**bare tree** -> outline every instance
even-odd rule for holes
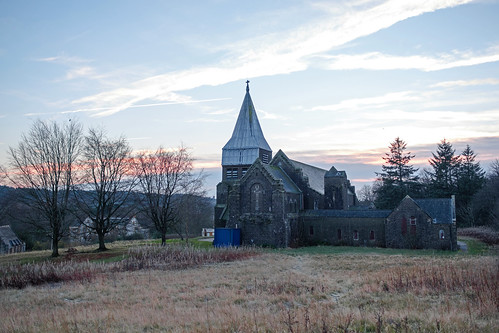
[[[105,243],[105,236],[129,219],[134,211],[134,204],[130,201],[132,192],[136,184],[136,177],[134,176],[133,163],[131,156],[132,149],[125,138],[109,139],[102,130],[91,129],[86,137],[83,151],[82,172],[82,177],[75,192],[76,201],[81,212],[77,215],[84,226],[97,234],[99,242],[99,251],[107,250]]]
[[[80,152],[82,136],[82,126],[75,122],[69,122],[64,125],[60,125],[55,122],[45,122],[38,120],[33,125],[27,135],[23,134],[20,142],[17,148],[9,147],[10,163],[11,169],[8,173],[8,177],[15,187],[25,188],[25,203],[36,211],[36,218],[28,222],[48,236],[51,240],[53,257],[59,256],[58,249],[59,242],[68,231],[68,219],[70,192],[73,183],[74,167]]]
[[[193,167],[192,164],[193,160],[186,148],[181,146],[178,149],[170,151],[160,147],[155,153],[149,154],[140,154],[137,158],[137,171],[140,187],[143,197],[141,201],[142,207],[146,215],[150,218],[158,232],[161,234],[162,241],[162,245],[165,245],[167,232],[178,232],[179,214],[181,207],[185,207],[185,201],[195,195],[203,195],[202,189],[204,178],[202,174],[195,176],[192,172]]]
[[[374,185],[364,184],[359,191],[358,195],[359,201],[363,202],[374,203],[376,197],[375,194]]]

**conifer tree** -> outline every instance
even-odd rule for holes
[[[437,153],[432,153],[433,157],[429,162],[433,170],[428,171],[430,181],[429,188],[429,195],[433,197],[449,197],[454,194],[456,194],[457,188],[457,182],[460,166],[460,156],[455,154],[455,149],[453,149],[452,144],[445,139],[443,139],[437,146]]]
[[[481,167],[479,162],[475,162],[476,155],[469,145],[467,145],[465,150],[462,152],[457,177],[457,189],[456,194],[457,216],[460,224],[470,226],[474,225],[477,218],[476,210],[473,206],[473,197],[483,186],[485,182],[485,173]]]
[[[417,181],[418,177],[414,175],[418,169],[408,163],[416,156],[409,152],[405,153],[406,147],[406,143],[398,137],[389,145],[390,153],[385,153],[385,157],[382,158],[387,164],[382,166],[382,172],[378,174],[384,182],[391,182],[399,186],[403,186]]]
[[[462,151],[457,183],[458,189],[458,193],[467,203],[475,193],[483,186],[485,179],[485,172],[481,167],[479,162],[475,162],[477,156],[468,144],[463,152]]]
[[[408,163],[416,156],[409,152],[405,152],[407,145],[403,140],[398,137],[389,146],[390,152],[385,154],[383,158],[386,164],[382,165],[382,172],[377,174],[378,178],[381,182],[381,186],[376,189],[376,207],[383,209],[389,209],[393,208],[407,195],[413,195],[417,190],[417,186],[418,176],[415,175],[418,169]]]

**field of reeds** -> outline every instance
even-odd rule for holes
[[[27,263],[15,260],[0,263],[0,280],[4,283],[0,291],[0,332],[497,332],[499,327],[499,261],[496,255],[477,256],[458,254],[376,250],[326,247],[280,251],[249,248],[229,249],[202,249],[190,246],[132,246],[109,260],[101,258],[94,260],[90,254],[81,253],[56,260]],[[25,283],[5,283],[16,277],[29,280],[29,276],[41,277]]]

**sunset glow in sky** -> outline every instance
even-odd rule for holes
[[[221,149],[230,137],[245,93],[245,80],[250,80],[250,92],[266,138],[275,154],[281,148],[290,158],[328,169],[333,165],[345,171],[358,188],[372,181],[390,142],[398,136],[407,142],[409,151],[416,154],[415,164],[423,168],[440,140],[447,138],[459,154],[469,143],[485,169],[499,154],[499,1],[437,0],[277,1],[14,1],[0,0],[0,164],[7,164],[7,147],[16,145],[35,119],[64,121],[79,120],[85,127],[102,126],[113,136],[124,134],[136,150],[183,145],[191,148],[198,167],[209,173],[207,185],[210,195],[221,178]]]

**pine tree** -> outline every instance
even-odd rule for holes
[[[409,152],[405,154],[406,147],[406,143],[398,137],[389,145],[390,153],[385,153],[385,157],[382,159],[388,164],[382,166],[382,173],[378,173],[378,174],[384,182],[391,182],[399,186],[403,186],[417,181],[418,177],[414,175],[418,169],[408,163],[416,156]]]
[[[444,139],[437,146],[437,150],[436,154],[432,152],[433,158],[429,160],[429,162],[434,171],[428,171],[431,182],[429,185],[429,195],[433,197],[449,197],[454,194],[456,194],[457,188],[457,182],[460,166],[460,156],[455,154],[455,149],[453,149],[452,144]]]
[[[381,182],[381,186],[376,189],[376,207],[383,209],[389,209],[393,208],[407,195],[413,195],[417,190],[417,186],[418,176],[414,176],[418,169],[408,163],[416,156],[409,152],[405,152],[408,145],[398,137],[389,146],[390,152],[385,154],[383,158],[386,164],[382,166],[382,172],[377,174],[378,178]]]
[[[458,189],[458,194],[462,197],[469,201],[474,194],[483,186],[485,179],[485,172],[481,167],[479,162],[475,162],[476,155],[469,145],[467,145],[466,149],[462,152],[461,157],[461,161],[459,170],[457,183]]]
[[[475,224],[476,216],[476,210],[473,206],[473,197],[483,186],[485,182],[485,172],[481,167],[479,162],[475,162],[476,155],[468,144],[466,149],[462,152],[457,177],[457,183],[456,200],[458,221],[463,225],[471,226]]]

